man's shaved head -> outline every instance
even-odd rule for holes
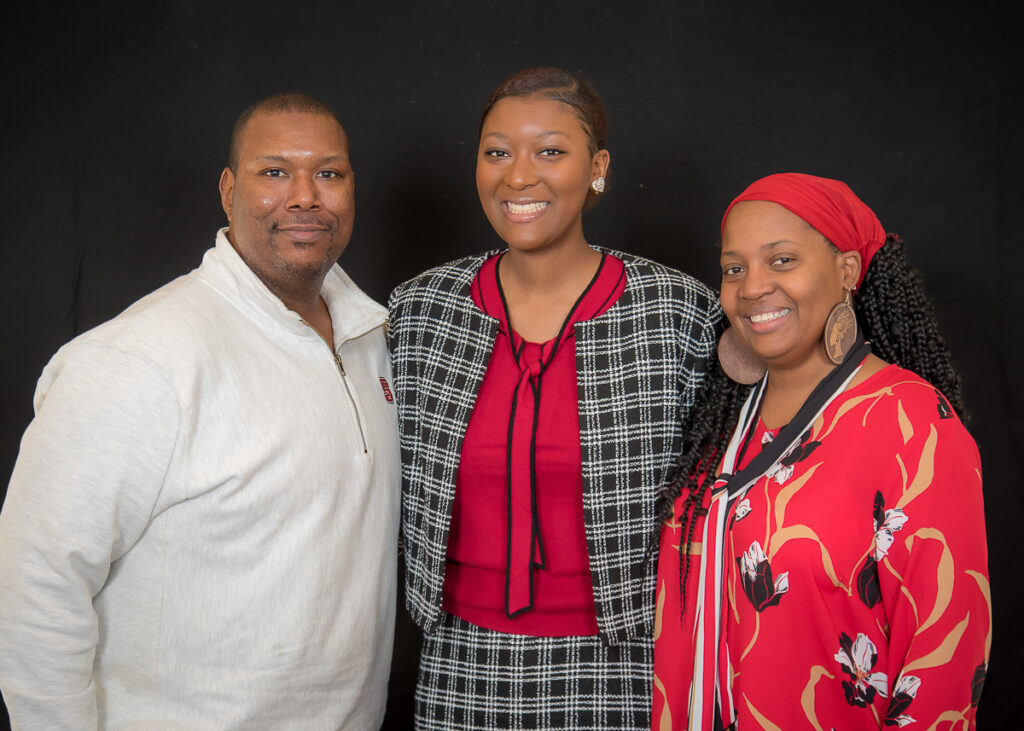
[[[296,112],[316,114],[321,114],[329,117],[341,126],[340,122],[332,109],[318,99],[310,95],[302,93],[279,93],[264,98],[257,101],[240,114],[233,127],[229,148],[228,167],[233,173],[237,173],[241,135],[252,116],[259,112],[270,113],[281,113]]]

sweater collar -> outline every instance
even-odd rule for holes
[[[208,250],[204,256],[202,269],[214,280],[219,291],[260,326],[271,325],[303,338],[320,339],[315,331],[273,294],[241,258],[226,236],[227,227],[218,231],[214,248]],[[388,311],[361,291],[339,265],[334,264],[326,276],[320,292],[330,311],[336,348],[346,341],[366,334],[386,322]]]

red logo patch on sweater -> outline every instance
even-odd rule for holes
[[[379,377],[380,383],[383,390],[384,396],[387,402],[392,403],[394,401],[392,392],[387,381],[384,377]]]

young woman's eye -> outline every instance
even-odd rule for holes
[[[723,276],[734,276],[740,274],[743,268],[738,265],[734,265],[727,267],[723,268],[722,272]]]
[[[484,152],[485,156],[497,159],[504,158],[509,156],[507,152],[503,150],[497,149],[491,149]]]
[[[538,153],[542,156],[553,157],[559,156],[564,154],[564,150],[556,148],[546,148],[542,150]]]

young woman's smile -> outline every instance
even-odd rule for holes
[[[594,151],[583,123],[570,106],[558,101],[532,97],[508,97],[497,102],[487,116],[482,127],[476,175],[478,191],[483,210],[497,233],[513,249],[534,250],[567,243],[583,244],[582,213],[592,181],[606,172],[609,158],[607,151]]]

